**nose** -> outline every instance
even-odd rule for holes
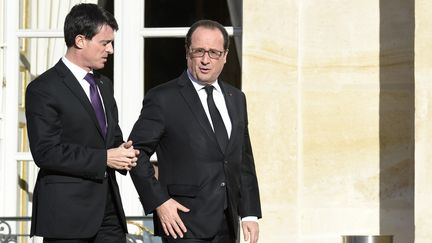
[[[108,43],[106,46],[106,50],[109,54],[113,54],[114,50],[114,48],[112,42]]]
[[[201,58],[201,62],[206,64],[210,62],[210,59],[209,52],[205,52],[203,56]]]

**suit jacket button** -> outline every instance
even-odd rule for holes
[[[224,182],[223,181],[220,185],[221,187],[225,187],[226,183]]]
[[[228,164],[228,161],[225,160],[224,163],[227,164]]]

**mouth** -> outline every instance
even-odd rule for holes
[[[200,73],[204,73],[205,74],[210,72],[210,68],[201,67],[198,69],[202,72]]]

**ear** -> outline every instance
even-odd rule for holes
[[[224,63],[226,63],[226,59],[228,54],[229,49],[226,49],[225,53],[224,54]]]
[[[86,39],[84,35],[77,35],[75,38],[75,46],[79,49],[80,49],[84,48]]]

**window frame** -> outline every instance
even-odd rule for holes
[[[14,216],[18,214],[17,209],[19,189],[17,185],[18,163],[22,161],[34,162],[30,152],[19,152],[18,139],[19,134],[18,127],[20,119],[24,119],[18,108],[20,71],[19,73],[20,62],[19,51],[21,38],[63,38],[63,29],[20,29],[20,1],[12,0],[1,1],[1,8],[3,17],[0,23],[4,32],[0,41],[1,66],[0,71],[4,71],[4,81],[2,76],[2,87],[0,94],[1,101],[8,104],[1,104],[0,115],[0,173],[0,201],[4,203],[0,207],[0,215],[7,215]],[[114,14],[119,24],[119,30],[116,34],[114,57],[114,73],[113,73],[115,96],[119,112],[119,123],[123,132],[123,136],[127,138],[140,112],[144,95],[144,46],[146,38],[184,38],[189,27],[170,27],[146,28],[144,23],[145,5],[145,0],[138,0],[118,1],[114,0]],[[142,211],[136,192],[129,177],[119,177],[119,184],[121,188],[126,215],[133,215]],[[230,36],[241,37],[242,29],[231,26],[225,26]]]

